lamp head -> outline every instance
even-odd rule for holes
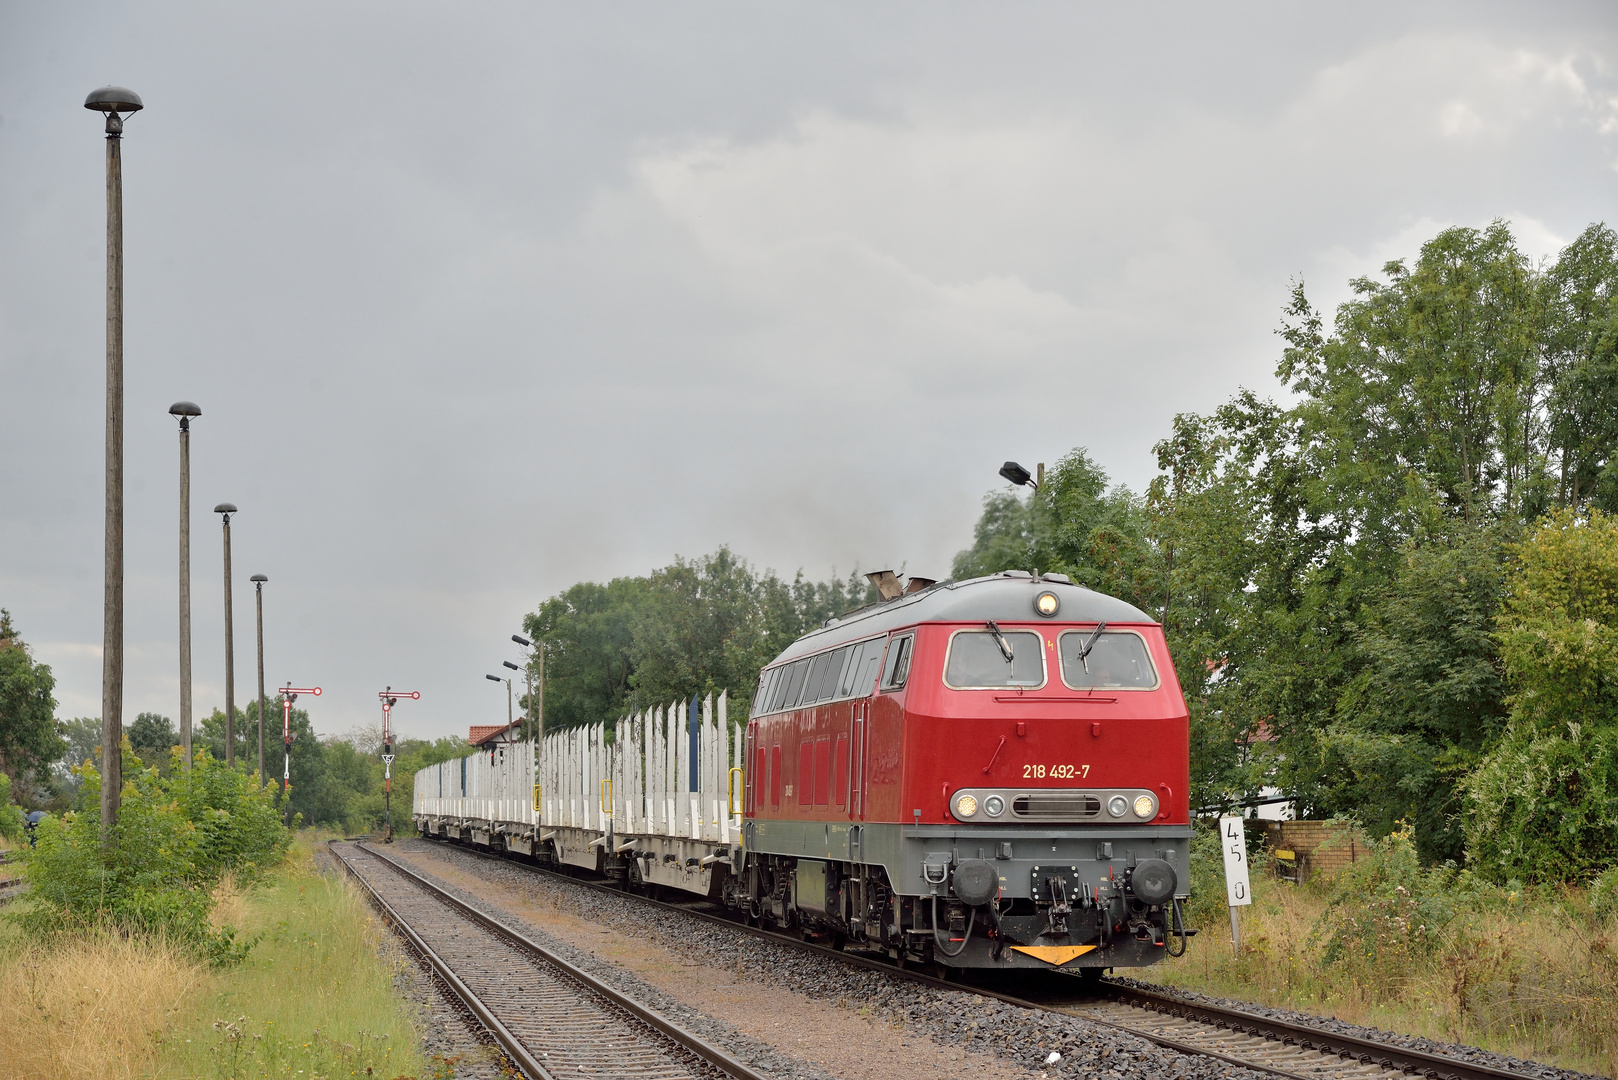
[[[232,514],[238,512],[238,508],[234,504],[228,503],[219,503],[213,510],[214,513],[225,514]]]
[[[260,574],[253,574],[250,579],[252,582],[257,583],[261,586],[261,585],[269,580],[266,575]]]
[[[109,84],[88,94],[84,104],[85,108],[106,113],[132,113],[143,109],[143,104],[139,95],[129,89]]]
[[[484,677],[490,681],[499,682],[504,681],[499,677],[491,674]]]
[[[520,670],[519,666],[509,661],[503,661],[503,666],[511,670],[516,671]]]
[[[123,122],[121,114],[131,114],[142,109],[143,105],[139,95],[125,88],[109,85],[88,94],[83,107],[91,110],[103,112],[106,116],[105,131],[109,136],[118,136],[122,134]]]
[[[1020,486],[1028,485],[1033,476],[1026,469],[1016,462],[1007,460],[999,470],[999,475],[1015,485]]]
[[[511,640],[523,647],[532,647],[532,642],[528,639],[519,635],[513,634]]]

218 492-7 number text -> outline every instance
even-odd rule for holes
[[[1054,778],[1059,779],[1077,779],[1087,777],[1090,766],[1086,764],[1059,764],[1055,765],[1035,764],[1025,764],[1023,768],[1023,779],[1034,779]]]

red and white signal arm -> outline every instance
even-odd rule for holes
[[[278,692],[284,695],[289,694],[295,695],[308,694],[312,696],[320,696],[322,692],[321,687],[305,688],[297,688],[288,686],[280,688]]]
[[[1252,904],[1243,817],[1221,817],[1219,823],[1227,887],[1227,898],[1230,908]]]
[[[379,699],[385,700],[389,699],[408,698],[414,700],[419,700],[421,696],[420,691],[400,692],[378,692]]]

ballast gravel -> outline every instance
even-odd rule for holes
[[[1000,1058],[1035,1076],[1093,1078],[1097,1080],[1256,1080],[1265,1075],[1201,1055],[1184,1055],[1078,1017],[1026,1009],[969,993],[943,990],[888,977],[734,929],[639,902],[635,897],[599,891],[560,878],[541,878],[522,868],[436,843],[412,839],[396,845],[401,852],[426,853],[484,881],[531,892],[538,883],[554,891],[561,908],[581,918],[612,927],[618,934],[649,936],[671,951],[760,986],[760,1004],[771,987],[785,988],[878,1018],[941,1044]],[[693,1010],[613,964],[557,940],[540,929],[425,871],[418,857],[412,867],[479,909],[517,925],[539,941],[673,1019],[771,1076],[821,1080],[830,1074],[739,1033],[722,1019]]]
[[[1600,1080],[1593,1075],[1503,1055],[1472,1046],[1440,1042],[1425,1037],[1406,1035],[1349,1023],[1333,1018],[1267,1006],[1255,1003],[1205,995],[1200,993],[1126,977],[1112,977],[1113,982],[1182,999],[1190,1003],[1237,1009],[1265,1018],[1311,1026],[1326,1032],[1375,1040],[1402,1048],[1451,1057],[1458,1060],[1544,1080]]]
[[[478,1021],[463,1007],[425,963],[416,958],[373,910],[373,918],[385,929],[378,946],[384,963],[396,966],[393,988],[412,1008],[420,1049],[437,1075],[448,1075],[460,1080],[505,1080],[511,1075],[499,1047]],[[325,851],[315,851],[315,865],[323,872],[346,878],[346,872]]]

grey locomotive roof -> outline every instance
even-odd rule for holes
[[[1052,621],[1059,623],[1156,623],[1155,619],[1125,601],[1067,582],[1011,572],[956,582],[940,582],[918,592],[858,609],[798,639],[770,663],[807,655],[844,642],[854,641],[920,622],[1040,621],[1032,604],[1041,591],[1055,592],[1061,607]]]

